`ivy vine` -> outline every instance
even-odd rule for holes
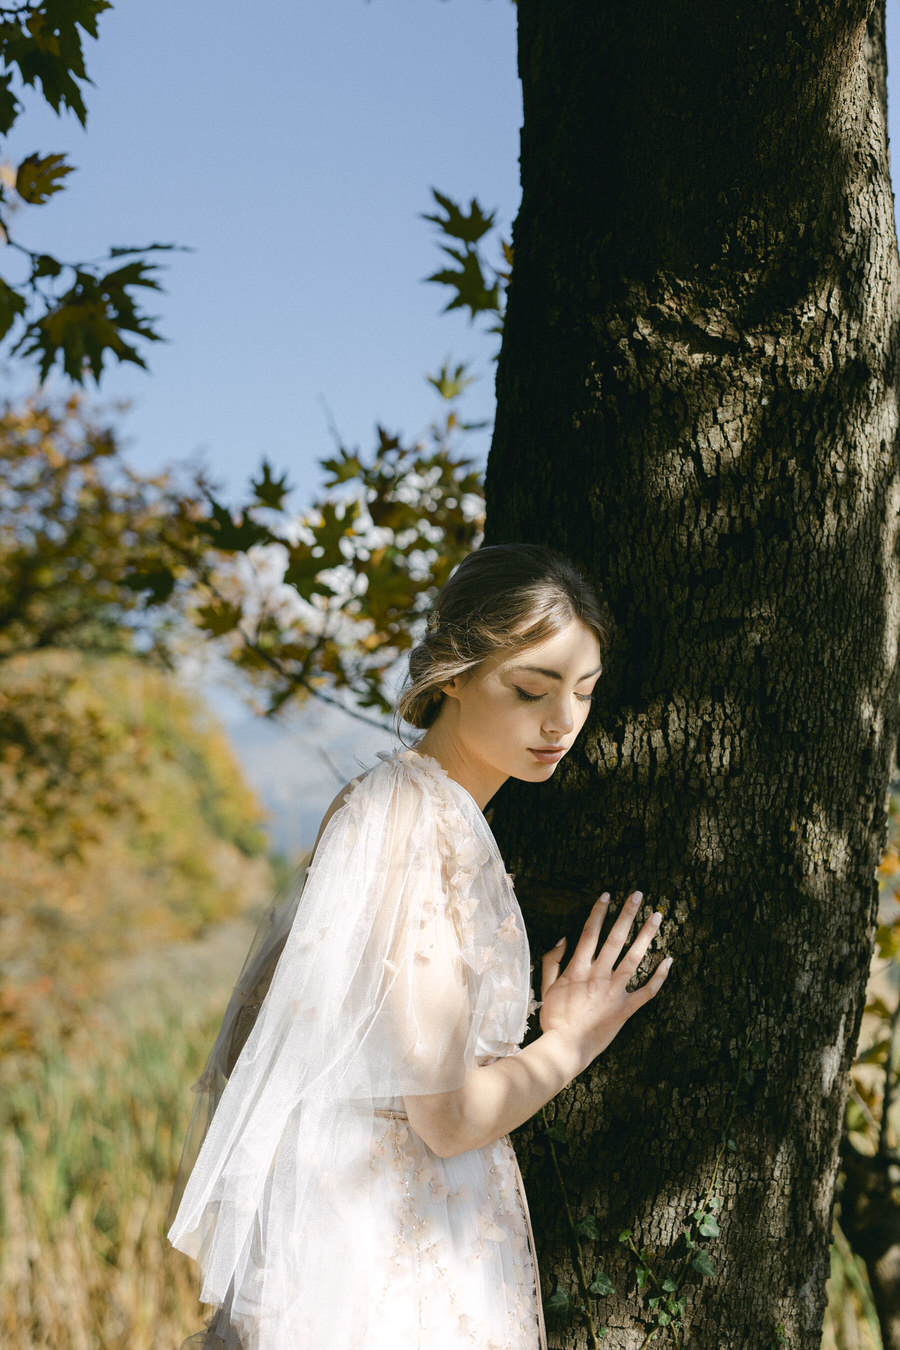
[[[633,1257],[636,1284],[644,1306],[646,1334],[639,1350],[645,1350],[656,1338],[668,1337],[675,1348],[681,1348],[687,1282],[692,1275],[715,1280],[718,1271],[708,1246],[720,1236],[719,1217],[723,1202],[716,1190],[726,1154],[738,1151],[731,1131],[738,1108],[746,1105],[746,1089],[752,1086],[765,1055],[762,1043],[748,1039],[739,1058],[736,1077],[729,1089],[730,1105],[714,1160],[711,1177],[700,1199],[682,1222],[681,1230],[667,1254],[662,1257],[642,1246],[632,1230],[621,1232],[618,1241]],[[584,1243],[599,1241],[601,1234],[597,1219],[592,1214],[575,1221],[560,1161],[559,1147],[569,1142],[564,1124],[549,1121],[545,1107],[540,1114],[542,1135],[546,1140],[569,1232],[578,1289],[576,1297],[558,1282],[544,1304],[545,1312],[556,1320],[566,1322],[580,1316],[587,1332],[591,1350],[598,1350],[609,1329],[595,1322],[596,1301],[616,1292],[608,1274],[597,1269],[590,1280]],[[772,1350],[788,1345],[783,1325],[777,1328]]]

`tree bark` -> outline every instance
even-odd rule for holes
[[[610,608],[612,637],[588,730],[545,790],[510,784],[498,799],[494,824],[523,903],[536,957],[565,930],[572,939],[602,886],[618,901],[634,886],[666,912],[661,946],[676,958],[664,992],[549,1112],[568,1124],[569,1145],[556,1145],[575,1220],[596,1215],[600,1239],[582,1238],[587,1281],[602,1268],[616,1292],[587,1300],[606,1346],[636,1350],[658,1323],[621,1230],[632,1230],[659,1282],[686,1269],[684,1327],[656,1338],[712,1350],[819,1349],[842,1113],[871,951],[887,791],[898,733],[898,298],[898,261],[887,160],[882,12],[859,0],[738,0],[726,7],[712,0],[519,0],[523,199],[514,232],[515,262],[497,381],[497,423],[487,471],[488,542],[529,539],[568,551],[596,581]],[[579,1302],[570,1235],[547,1142],[534,1127],[519,1137],[547,1295],[557,1282]],[[699,1237],[718,1273],[706,1277],[685,1261],[684,1229],[710,1183],[732,1105],[736,1106],[716,1181],[721,1237]],[[551,1330],[551,1346],[587,1347],[591,1334],[580,1314]],[[747,1043],[760,1047],[757,1069],[733,1096]]]

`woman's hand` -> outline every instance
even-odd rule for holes
[[[564,971],[559,973],[566,943],[564,938],[543,957],[540,1021],[542,1032],[552,1031],[568,1040],[585,1067],[607,1047],[630,1016],[656,995],[662,987],[671,965],[671,958],[662,961],[645,984],[631,992],[626,989],[658,931],[662,916],[657,912],[645,922],[632,945],[621,956],[642,898],[640,891],[629,896],[596,958],[595,953],[608,908],[609,894],[605,892],[593,907],[574,952]]]

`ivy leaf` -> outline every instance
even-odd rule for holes
[[[613,1284],[607,1275],[603,1271],[598,1271],[589,1287],[588,1292],[598,1297],[607,1296],[615,1292]]]
[[[560,1319],[570,1319],[577,1307],[567,1291],[557,1282],[555,1289],[543,1304],[545,1312]]]
[[[663,1281],[662,1288],[664,1292],[669,1293],[677,1292],[678,1287],[676,1282],[670,1278]]]
[[[596,1219],[593,1215],[586,1215],[576,1223],[576,1232],[579,1237],[583,1237],[593,1241],[597,1241],[601,1238]]]
[[[35,205],[42,204],[63,187],[63,180],[74,171],[74,166],[67,164],[65,154],[53,154],[42,157],[36,153],[27,157],[19,164],[16,175],[16,192],[25,202]]]
[[[617,1240],[620,1243],[628,1243],[633,1238],[633,1234],[632,1230],[624,1230],[619,1236]]]
[[[708,1278],[714,1278],[716,1274],[716,1269],[708,1253],[701,1249],[696,1254],[692,1259],[691,1264],[694,1269],[702,1276]]]
[[[278,479],[272,478],[271,467],[268,461],[264,458],[261,468],[261,476],[256,479],[251,478],[251,486],[254,491],[256,501],[259,505],[269,507],[276,510],[282,510],[284,497],[292,490],[287,484],[287,471]]]
[[[568,1139],[566,1127],[562,1122],[556,1121],[544,1130],[546,1137],[556,1142],[567,1143]]]
[[[702,1236],[714,1238],[720,1236],[720,1230],[716,1219],[712,1214],[706,1213],[701,1218],[699,1224],[699,1231]]]

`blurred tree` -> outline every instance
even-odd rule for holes
[[[138,344],[158,340],[153,321],[140,308],[136,292],[159,289],[155,267],[146,256],[173,247],[156,243],[143,247],[111,247],[103,264],[66,260],[30,249],[19,237],[14,227],[16,213],[24,206],[42,206],[64,187],[66,177],[74,170],[61,153],[31,153],[17,165],[6,164],[0,172],[0,257],[6,265],[0,280],[0,343],[5,339],[9,350],[36,359],[42,380],[57,362],[71,380],[81,384],[88,375],[99,381],[105,361],[110,357],[144,366]],[[0,138],[7,136],[25,108],[21,97],[26,89],[37,90],[56,114],[70,110],[84,126],[87,114],[83,96],[86,83],[83,36],[97,37],[98,16],[111,7],[110,0],[20,0],[13,4],[0,4]]]
[[[35,662],[40,655],[68,650],[94,654],[141,653],[168,664],[178,625],[178,610],[201,565],[204,551],[195,527],[203,499],[199,480],[181,488],[166,474],[144,479],[124,466],[113,431],[88,417],[79,395],[73,393],[61,408],[40,401],[0,413],[0,806],[7,828],[76,848],[96,817],[116,810],[127,798],[109,764],[126,752],[81,680],[77,688],[71,665]],[[61,835],[51,828],[59,818],[69,823]]]
[[[239,508],[228,509],[210,496],[210,511],[198,529],[208,548],[204,566],[198,573],[194,619],[203,631],[218,640],[233,663],[266,691],[268,713],[275,713],[287,700],[314,696],[370,721],[355,708],[389,711],[398,658],[407,650],[434,593],[462,557],[479,543],[483,521],[481,480],[468,461],[454,452],[454,440],[465,428],[452,410],[431,433],[431,441],[406,445],[379,426],[373,455],[339,446],[335,455],[320,461],[326,474],[324,495],[299,517],[285,511],[286,478],[273,479],[267,463],[253,484],[254,498]],[[462,366],[451,372],[445,369],[432,381],[450,399],[457,397],[465,380]],[[348,702],[334,691],[348,691]]]
[[[273,882],[260,806],[242,777],[227,742],[202,705],[166,672],[132,656],[55,650],[6,664],[0,677],[0,921],[0,1060],[6,1051],[34,1047],[42,1028],[53,1040],[68,1031],[123,957],[169,942],[191,940],[214,923],[270,895]],[[28,741],[21,758],[9,757],[5,731],[10,718],[26,729]]]

